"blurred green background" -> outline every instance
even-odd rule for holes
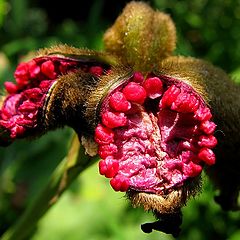
[[[101,39],[104,32],[111,24],[128,1],[94,0],[80,1],[14,0],[0,0],[0,80],[1,88],[4,81],[13,80],[13,73],[16,66],[29,52],[58,43],[65,43],[78,47],[86,47],[97,50],[104,48]],[[116,240],[133,239],[174,239],[169,235],[157,232],[149,235],[142,233],[139,227],[141,223],[154,220],[151,213],[144,213],[142,209],[132,209],[122,194],[114,192],[109,185],[108,180],[98,174],[98,167],[95,163],[81,175],[59,201],[43,218],[31,239],[36,240],[46,239],[51,240],[73,240],[86,239],[91,240],[112,239]],[[191,0],[187,1],[167,0],[150,0],[149,4],[171,15],[176,24],[178,37],[178,43],[175,53],[187,56],[193,56],[205,59],[222,68],[230,74],[234,80],[240,82],[240,0]],[[16,142],[7,148],[0,148],[0,235],[15,222],[36,195],[47,182],[52,171],[66,154],[69,140],[72,134],[71,129],[61,129],[30,142],[23,140]],[[178,239],[200,240],[217,239],[240,240],[240,217],[238,212],[223,212],[213,199],[216,193],[205,175],[204,177],[203,192],[189,203],[183,210],[184,218],[181,235]]]

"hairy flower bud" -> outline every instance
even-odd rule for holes
[[[174,24],[169,16],[161,12],[155,11],[145,3],[141,2],[130,2],[125,8],[112,27],[108,29],[104,36],[105,49],[109,52],[118,55],[127,65],[131,65],[136,71],[151,71],[156,64],[166,57],[171,55],[175,48],[176,36]]]

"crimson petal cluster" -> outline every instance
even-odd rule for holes
[[[80,70],[91,73],[97,76],[103,75],[103,67],[91,64],[84,64],[80,61],[71,59],[49,56],[46,57],[38,57],[28,62],[20,63],[16,69],[14,76],[15,76],[16,83],[10,82],[5,82],[5,87],[7,94],[0,110],[0,127],[1,137],[0,141],[5,142],[10,141],[10,142],[17,138],[25,137],[27,130],[36,128],[39,122],[39,113],[44,110],[44,104],[49,90],[58,77],[72,71]]]
[[[210,165],[215,164],[215,155],[212,150],[217,144],[217,141],[213,134],[217,125],[212,121],[212,115],[210,110],[199,94],[196,93],[192,87],[176,79],[169,79],[164,76],[157,76],[153,74],[149,74],[146,78],[139,72],[135,72],[134,75],[123,84],[112,92],[103,102],[101,112],[101,121],[95,129],[95,140],[99,145],[98,153],[102,159],[99,164],[100,173],[111,179],[110,183],[114,190],[124,192],[130,189],[138,191],[160,194],[167,194],[172,191],[175,187],[180,187],[187,179],[198,176],[201,172],[205,164]]]

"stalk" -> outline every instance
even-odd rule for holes
[[[1,239],[4,240],[20,240],[27,239],[34,230],[38,222],[45,213],[55,204],[56,204],[61,195],[78,176],[82,172],[97,160],[97,157],[91,157],[85,154],[84,146],[80,145],[77,135],[75,136],[71,142],[71,145],[68,154],[61,162],[57,167],[53,173],[48,183],[39,194],[33,201],[13,227],[12,227],[5,232]]]

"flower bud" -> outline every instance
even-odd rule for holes
[[[127,65],[131,65],[135,71],[142,71],[144,72],[151,71],[155,65],[168,56],[170,56],[175,48],[176,36],[174,24],[169,16],[159,11],[155,11],[145,3],[141,2],[130,2],[125,8],[112,27],[108,29],[104,36],[104,40],[106,51],[118,55]]]

